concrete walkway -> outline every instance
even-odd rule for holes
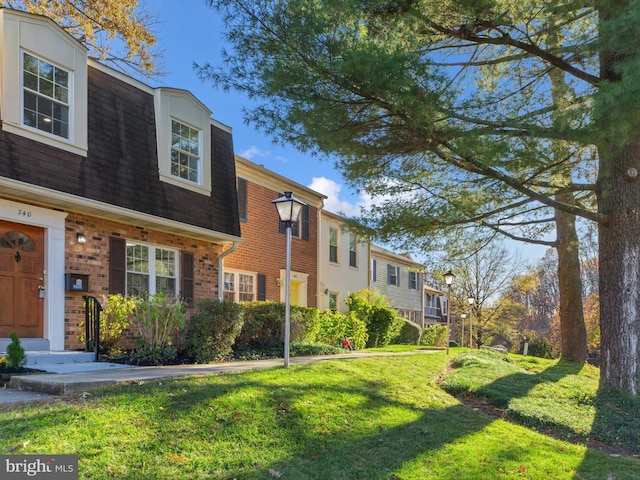
[[[198,365],[178,365],[154,367],[137,367],[118,365],[119,369],[112,364],[92,364],[104,366],[101,370],[79,371],[55,374],[51,373],[35,374],[12,377],[7,388],[0,389],[0,405],[52,399],[58,396],[99,387],[121,383],[134,382],[192,375],[203,375],[245,371],[283,366],[283,359],[270,359],[266,360],[243,361]],[[361,358],[366,357],[408,355],[423,353],[433,353],[433,350],[418,350],[414,351],[398,353],[378,352],[351,352],[337,355],[294,357],[290,357],[290,365],[314,363],[319,361]]]

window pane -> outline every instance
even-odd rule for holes
[[[251,275],[239,274],[239,301],[254,301],[254,277]]]
[[[34,57],[30,55],[25,53],[24,56],[23,63],[24,61],[24,68],[25,72],[29,72],[37,76],[38,70],[38,60]]]
[[[161,249],[156,249],[156,256],[155,254],[156,262],[155,266],[156,270],[156,275],[168,276],[175,277],[175,252]]]
[[[38,89],[38,78],[36,75],[26,72],[25,71],[23,79],[25,88],[28,88],[32,90],[37,91]]]
[[[127,294],[133,296],[141,296],[146,295],[149,291],[149,277],[146,275],[131,273],[127,273]]]
[[[52,84],[54,77],[54,67],[50,64],[41,60],[38,63],[38,73],[41,79],[48,80]]]
[[[175,286],[176,282],[174,278],[160,277],[156,277],[156,285],[155,292],[157,293],[161,292],[169,296],[175,296],[176,292]]]
[[[127,245],[127,271],[136,272],[142,272],[149,273],[149,256],[148,247],[140,245]]]
[[[225,272],[224,277],[224,291],[229,292],[234,292],[235,290],[235,281],[234,283],[235,274],[227,272]]]
[[[40,93],[49,97],[53,98],[54,87],[53,82],[44,79],[40,79],[39,91]]]
[[[68,72],[65,71],[58,68],[56,68],[55,73],[55,77],[54,81],[59,87],[63,87],[67,88],[68,86]]]

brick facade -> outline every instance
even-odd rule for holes
[[[241,234],[243,241],[236,250],[225,258],[225,269],[236,269],[265,275],[265,299],[269,301],[282,301],[282,292],[278,280],[286,265],[286,234],[279,232],[279,218],[275,207],[272,202],[285,191],[292,190],[295,196],[309,205],[309,239],[292,237],[291,252],[291,271],[307,274],[307,292],[306,305],[310,307],[318,307],[317,291],[318,279],[318,236],[319,210],[317,205],[321,204],[323,196],[246,160],[236,157],[236,165],[238,176],[247,180],[247,221],[241,221]],[[255,175],[264,175],[268,180],[263,181]]]
[[[77,338],[81,331],[80,326],[84,319],[83,295],[93,295],[102,303],[104,295],[109,295],[109,237],[114,236],[180,250],[188,250],[194,254],[194,298],[217,298],[218,267],[217,262],[221,247],[210,243],[153,230],[149,230],[79,214],[69,214],[66,221],[65,242],[67,246],[65,254],[65,273],[89,274],[89,292],[65,292],[65,347],[69,349],[84,348]],[[83,233],[88,241],[84,244],[77,244],[76,233]]]

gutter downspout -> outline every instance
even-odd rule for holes
[[[220,253],[218,260],[218,298],[221,302],[223,299],[224,274],[224,258],[228,255],[234,252],[239,246],[239,242],[233,241],[231,248]]]

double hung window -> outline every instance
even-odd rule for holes
[[[69,139],[69,82],[70,76],[69,72],[54,65],[24,52],[23,57],[23,124],[65,139]]]
[[[177,296],[177,253],[171,250],[143,244],[127,243],[126,250],[126,291],[128,295],[139,296],[150,294],[163,293],[169,296]]]
[[[338,263],[338,230],[331,228],[329,230],[329,261],[333,263]]]
[[[172,127],[171,132],[171,175],[196,184],[201,184],[201,166],[200,131],[182,123],[172,119],[171,123]]]

